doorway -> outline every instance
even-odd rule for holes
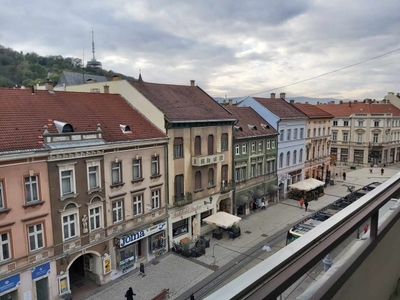
[[[78,257],[72,264],[69,268],[69,277],[70,289],[72,294],[74,298],[78,296],[88,292],[99,286],[96,283],[97,274],[95,272],[95,259],[94,255],[90,254],[85,254]]]
[[[49,300],[48,285],[48,279],[46,276],[45,278],[38,280],[35,282],[36,290],[36,299],[39,300]]]

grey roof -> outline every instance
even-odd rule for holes
[[[69,86],[74,85],[80,85],[85,83],[89,80],[93,80],[97,82],[104,82],[108,81],[106,77],[97,75],[86,74],[74,72],[63,71],[63,72],[56,86],[57,87]]]
[[[106,144],[104,140],[97,139],[95,140],[73,141],[71,142],[58,142],[48,143],[47,146],[52,149],[61,149],[68,148],[79,147],[94,146],[105,145]]]

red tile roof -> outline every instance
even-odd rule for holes
[[[331,118],[333,118],[333,115],[326,111],[321,109],[315,105],[310,104],[306,103],[293,103],[294,106],[300,110],[311,119]]]
[[[139,92],[156,106],[164,113],[166,119],[171,122],[188,121],[227,120],[234,120],[231,114],[200,88],[195,86],[172,85],[130,81],[130,84],[136,88]]]
[[[255,111],[250,107],[238,107],[233,105],[225,107],[238,119],[238,123],[234,125],[241,128],[241,130],[233,130],[233,134],[235,138],[261,137],[262,136],[278,135],[278,132],[263,118]],[[249,126],[254,126],[257,128],[250,128]]]
[[[44,90],[39,90],[32,94],[30,89],[12,89],[0,88],[0,103],[1,107],[0,128],[0,152],[21,150],[44,149],[42,133],[46,124],[50,133],[58,133],[52,121],[57,120],[71,124],[76,132],[95,131],[100,123],[103,139],[107,142],[114,142],[145,139],[166,138],[165,134],[161,131],[122,97],[116,94],[65,92],[56,91],[52,94]],[[120,128],[120,124],[129,125],[132,133],[123,133]]]
[[[307,116],[297,109],[291,104],[281,98],[265,98],[253,97],[254,99],[270,111],[276,115],[281,119],[305,119],[308,117]]]
[[[347,103],[337,104],[319,104],[317,107],[331,114],[335,117],[349,117],[353,114],[381,114],[385,113],[392,114],[397,117],[400,116],[400,109],[395,106],[391,104],[383,103],[373,103],[355,102],[350,103],[352,104]]]

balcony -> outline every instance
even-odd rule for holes
[[[224,154],[220,153],[216,153],[218,154],[206,155],[200,156],[196,156],[192,157],[192,166],[196,166],[199,167],[208,165],[213,164],[215,164],[219,162],[224,161]]]
[[[229,192],[234,189],[234,183],[233,181],[225,182],[227,181],[222,181],[221,184],[221,189],[220,191],[221,193],[225,193]]]
[[[192,194],[188,192],[186,195],[177,196],[173,196],[173,202],[174,206],[180,207],[193,203],[193,201]]]

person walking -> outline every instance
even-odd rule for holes
[[[384,168],[381,168],[381,175],[385,174],[384,173]]]
[[[304,203],[304,199],[302,196],[299,201],[300,207],[302,210]]]
[[[127,291],[125,295],[125,296],[127,299],[128,300],[133,300],[133,296],[137,296],[136,295],[133,291],[131,286]]]
[[[305,211],[309,210],[308,209],[308,201],[306,200],[304,200]]]
[[[266,207],[265,200],[262,200],[261,205],[262,210],[266,210]]]
[[[343,181],[347,180],[346,179],[346,172],[343,172]]]
[[[194,294],[192,293],[190,297],[190,300],[195,300]]]
[[[364,234],[366,234],[367,233],[369,229],[369,225],[367,223],[364,227],[363,232],[364,230]]]

